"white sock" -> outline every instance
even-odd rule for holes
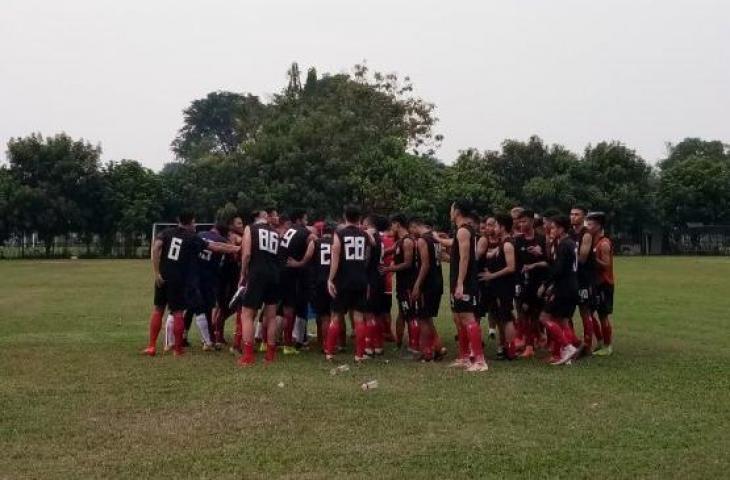
[[[165,328],[165,348],[173,347],[175,345],[174,326],[174,318],[172,314],[169,314],[166,319]]]
[[[304,338],[306,325],[306,321],[304,318],[296,316],[295,320],[293,332],[293,336],[294,340],[298,343],[304,343]]]
[[[195,321],[199,331],[201,337],[206,345],[211,345],[211,339],[209,334],[208,323],[207,318],[205,314],[199,314],[195,316]]]
[[[262,338],[262,334],[263,322],[258,321],[256,322],[255,323],[255,339],[261,340]]]

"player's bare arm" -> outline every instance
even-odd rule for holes
[[[241,250],[240,246],[228,243],[219,242],[211,241],[207,241],[206,245],[208,249],[214,252],[221,253],[233,254],[237,253]]]
[[[287,266],[291,268],[301,268],[308,264],[312,258],[314,254],[316,237],[313,235],[309,235],[308,241],[307,248],[304,255],[301,260],[298,261],[293,258],[289,257],[287,260]]]
[[[241,276],[240,283],[241,285],[245,284],[248,274],[248,269],[250,261],[251,255],[251,231],[249,226],[246,226],[244,232],[243,236],[241,249],[242,253],[241,260]]]
[[[158,287],[164,283],[164,280],[161,275],[160,270],[160,261],[161,253],[163,245],[163,241],[157,238],[154,242],[152,252],[152,262],[153,270],[155,278],[155,282]]]
[[[488,242],[487,238],[483,237],[480,237],[477,243],[476,254],[476,258],[479,259],[483,256],[486,255],[488,248]]]
[[[332,245],[331,262],[330,271],[327,284],[330,296],[334,298],[337,294],[336,289],[334,282],[337,272],[339,268],[340,258],[341,244],[340,240],[339,235],[334,235],[333,238]]]
[[[402,263],[390,266],[386,266],[382,268],[382,272],[396,272],[408,269],[412,266],[414,255],[413,256],[414,248],[413,240],[409,238],[405,238],[402,243],[403,252],[404,256],[403,257],[404,259]]]
[[[579,252],[579,262],[582,264],[586,262],[590,253],[592,246],[593,239],[591,233],[585,233],[582,237]]]
[[[457,233],[457,237],[459,252],[459,265],[457,281],[455,289],[454,296],[457,300],[463,299],[464,282],[467,273],[469,260],[472,253],[470,250],[470,237],[471,235],[467,229],[460,228]]]
[[[598,254],[595,259],[596,263],[603,269],[608,269],[612,267],[612,261],[613,261],[609,245],[605,242],[602,242],[598,250]]]
[[[509,242],[505,242],[503,247],[505,256],[505,260],[506,266],[502,269],[496,272],[483,272],[479,274],[480,279],[487,281],[490,281],[506,275],[511,274],[515,272],[515,253],[513,245]]]
[[[429,270],[430,266],[430,260],[428,250],[428,243],[422,238],[418,238],[416,246],[418,250],[419,257],[421,260],[417,278],[415,280],[411,295],[414,301],[418,299],[421,295],[421,288]]]

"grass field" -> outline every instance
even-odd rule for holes
[[[275,366],[239,369],[230,353],[204,353],[197,349],[180,359],[171,356],[143,357],[137,353],[145,345],[151,290],[150,266],[143,261],[0,262],[0,478],[335,478],[730,478],[730,330],[730,258],[621,258],[617,266],[618,282],[614,357],[589,359],[567,367],[552,367],[537,360],[493,364],[490,373],[477,375],[448,370],[443,364],[422,365],[390,357],[389,363],[372,363],[335,377],[329,374],[330,365],[314,353],[282,358]],[[448,311],[444,308],[438,323],[444,338],[454,338]],[[359,390],[360,382],[377,378],[381,388],[368,392]]]

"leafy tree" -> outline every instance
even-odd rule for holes
[[[659,162],[659,167],[663,170],[669,169],[681,161],[690,157],[700,157],[716,159],[726,158],[730,155],[727,151],[727,146],[720,141],[706,141],[699,138],[686,138],[676,145],[670,144],[667,145],[668,151],[668,157]]]

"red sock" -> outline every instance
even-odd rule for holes
[[[469,343],[471,350],[472,355],[474,356],[475,362],[483,362],[484,358],[482,342],[482,331],[480,325],[475,321],[473,320],[468,323],[467,328]]]
[[[561,322],[561,324],[564,334],[565,340],[569,343],[576,347],[580,346],[580,341],[576,335],[574,330],[571,324],[567,323]]]
[[[150,317],[149,326],[149,347],[155,347],[157,342],[162,323],[162,318],[165,311],[154,308]]]
[[[424,359],[429,360],[433,359],[434,333],[433,327],[429,326],[425,328],[421,326],[420,340],[419,344],[421,353]]]
[[[366,339],[367,331],[364,321],[360,321],[355,323],[355,337],[356,335],[355,344],[355,357],[363,357],[365,354]]]
[[[612,343],[612,326],[610,321],[607,317],[606,319],[601,321],[601,328],[603,336],[603,342],[605,346],[610,346]]]
[[[409,323],[410,324],[409,337],[409,345],[412,350],[417,351],[419,350],[420,336],[420,324],[416,319],[412,319]]]
[[[233,343],[233,347],[238,350],[241,351],[242,335],[242,313],[240,310],[236,313],[235,326],[235,330]]]
[[[254,363],[255,359],[254,348],[254,344],[250,342],[243,342],[243,352],[242,363]]]
[[[383,330],[384,325],[376,319],[373,322],[373,336],[374,340],[373,344],[373,348],[377,349],[382,350],[384,346],[384,328]]]
[[[583,342],[586,348],[590,349],[592,348],[593,332],[593,323],[591,314],[581,315],[583,327]]]
[[[174,323],[173,330],[174,334],[175,342],[174,350],[179,353],[184,353],[184,347],[183,347],[185,327],[184,320],[184,316],[182,312],[177,312],[173,314],[174,319]]]
[[[283,340],[285,346],[293,346],[293,333],[294,323],[295,319],[293,314],[286,314],[284,317]]]
[[[387,340],[391,342],[394,340],[394,336],[392,326],[392,319],[388,316],[382,318],[381,327],[383,331],[384,336]]]
[[[515,344],[515,340],[508,342],[506,346],[505,351],[506,354],[509,359],[515,359],[517,356],[517,348]]]
[[[555,351],[560,351],[567,343],[563,329],[554,321],[550,320],[545,322],[545,327],[549,338],[553,345],[552,351],[555,353]]]
[[[432,340],[433,346],[432,348],[434,352],[441,352],[443,345],[439,335],[434,326],[433,331]]]
[[[524,337],[526,345],[533,346],[534,348],[536,335],[535,334],[534,323],[530,319],[527,324],[524,328],[525,333],[525,337]]]
[[[339,340],[341,327],[339,321],[332,319],[329,323],[329,325],[326,331],[325,349],[325,353],[333,356],[336,352],[337,346]]]
[[[594,334],[598,342],[603,342],[603,337],[601,324],[597,318],[593,315],[592,314],[591,318],[593,329]]]
[[[265,355],[265,361],[268,362],[272,362],[275,360],[277,347],[275,341],[273,342],[275,343],[268,343]]]
[[[469,345],[470,345],[469,338],[466,327],[463,325],[459,325],[457,330],[458,338],[459,359],[468,360],[470,356],[470,352]]]

